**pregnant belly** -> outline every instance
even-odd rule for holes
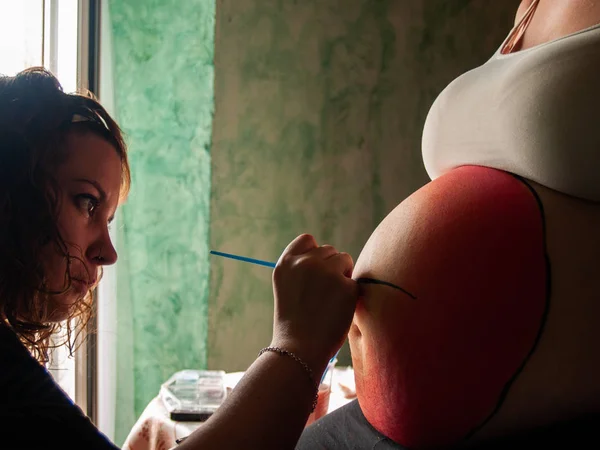
[[[547,317],[549,272],[543,215],[537,198],[526,184],[509,174],[496,170],[473,166],[458,168],[428,184],[400,204],[376,229],[360,255],[353,276],[382,279],[401,287],[416,298],[388,286],[365,284],[350,333],[350,341],[359,402],[368,421],[383,434],[410,448],[435,448],[456,443],[471,434],[493,417],[535,350]]]

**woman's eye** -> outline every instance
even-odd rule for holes
[[[76,197],[76,203],[79,209],[86,213],[89,217],[93,216],[96,209],[99,203],[98,199],[93,196],[89,194],[81,194]]]

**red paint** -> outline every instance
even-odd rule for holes
[[[351,332],[358,399],[368,421],[378,430],[398,443],[414,449],[439,447],[457,442],[488,417],[497,404],[502,390],[521,365],[531,349],[540,328],[546,303],[546,274],[543,225],[539,208],[533,195],[523,183],[506,173],[481,167],[464,167],[454,170],[423,187],[398,207],[418,232],[398,231],[400,237],[392,251],[405,252],[411,260],[397,269],[403,279],[389,279],[417,295],[417,300],[397,295],[361,301],[355,315],[357,326]],[[356,351],[359,338],[361,352]]]

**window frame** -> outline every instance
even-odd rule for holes
[[[82,344],[74,351],[73,378],[73,384],[68,391],[72,392],[74,401],[86,414],[92,422],[97,423],[98,397],[98,369],[97,334],[97,291],[93,291],[93,307],[92,316],[81,336]],[[77,34],[75,78],[77,90],[87,90],[97,96],[98,90],[99,22],[100,0],[77,0]],[[42,45],[42,65],[57,76],[59,71],[59,0],[42,0],[43,4]],[[51,368],[50,372],[56,377],[61,369],[60,363]]]

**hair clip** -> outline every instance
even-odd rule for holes
[[[75,123],[90,122],[96,123],[104,128],[109,131],[111,131],[107,124],[105,120],[95,111],[89,108],[85,107],[81,111],[89,114],[74,113],[71,118],[71,123]]]

